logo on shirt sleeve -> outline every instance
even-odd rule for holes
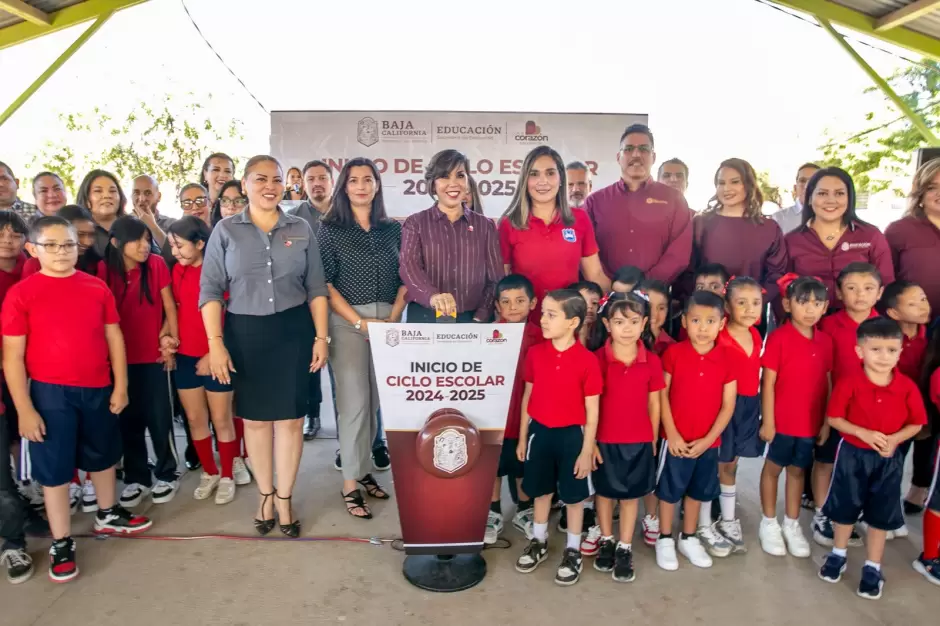
[[[576,231],[572,228],[564,228],[562,232],[563,239],[568,242],[577,242]]]

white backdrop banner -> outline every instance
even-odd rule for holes
[[[419,430],[433,411],[443,408],[458,409],[480,429],[504,429],[511,397],[524,324],[395,324],[375,323],[368,327],[382,410],[383,423],[385,430]]]
[[[321,159],[337,172],[348,159],[363,156],[375,161],[382,177],[387,211],[391,217],[405,217],[432,205],[424,178],[425,166],[437,151],[454,148],[469,156],[471,173],[478,184],[485,212],[489,217],[497,217],[504,211],[516,187],[523,158],[534,147],[544,144],[554,147],[566,162],[577,160],[585,162],[594,174],[594,189],[613,183],[621,175],[616,160],[619,136],[629,124],[648,122],[645,114],[505,113],[478,112],[356,111],[321,112],[302,111],[271,112],[271,152],[286,167],[302,167],[308,160]]]

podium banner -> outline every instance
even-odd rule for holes
[[[405,551],[409,554],[461,554],[481,551],[490,498],[496,475],[509,403],[511,398],[523,330],[523,324],[475,324],[455,325],[370,323],[369,332],[386,436],[388,441]]]

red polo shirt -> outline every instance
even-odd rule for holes
[[[206,355],[209,351],[208,339],[201,313],[198,305],[200,289],[200,282],[202,266],[185,266],[176,263],[172,271],[172,286],[177,309],[180,343],[178,351],[182,355],[200,358]]]
[[[893,435],[907,425],[923,425],[927,423],[926,409],[921,394],[915,383],[902,374],[896,372],[888,385],[883,387],[873,384],[864,372],[839,381],[834,388],[826,412],[829,417],[841,417],[856,426],[888,435]],[[872,449],[860,439],[851,435],[843,434],[844,440],[859,448]]]
[[[689,341],[682,341],[669,348],[663,356],[664,370],[671,375],[669,398],[672,415],[677,430],[686,442],[691,442],[705,437],[714,424],[721,409],[725,384],[735,381],[735,369],[726,349],[717,345],[704,355],[698,353]],[[711,447],[718,447],[721,441],[719,436]]]
[[[890,249],[884,235],[874,226],[861,222],[854,222],[843,234],[833,249],[829,250],[809,226],[805,225],[784,236],[789,257],[788,270],[802,276],[816,276],[828,287],[830,307],[841,308],[841,303],[836,296],[836,281],[839,274],[849,263],[858,262],[868,263],[875,266],[881,275],[883,285],[887,285],[894,281],[894,272]]]
[[[506,439],[518,439],[520,432],[522,405],[525,383],[523,370],[526,357],[531,347],[545,341],[540,327],[526,322],[524,329],[517,366],[504,435]]]
[[[504,264],[510,265],[512,272],[524,275],[532,281],[539,303],[547,292],[565,287],[579,280],[581,259],[598,253],[598,247],[590,221],[583,209],[573,208],[574,222],[570,226],[563,223],[557,213],[551,224],[546,224],[543,220],[530,216],[527,230],[514,229],[509,219],[501,219],[498,227],[501,253]],[[540,316],[540,306],[530,314],[529,321],[536,324]]]
[[[832,337],[820,331],[814,331],[812,339],[807,338],[788,322],[769,334],[761,361],[763,367],[776,373],[774,389],[774,418],[776,432],[793,437],[817,437],[825,418],[825,410],[829,392],[829,375],[833,361]]]
[[[855,349],[857,345],[857,331],[860,325],[852,320],[845,311],[839,311],[822,319],[817,326],[832,338],[834,359],[833,363],[832,378],[833,384],[846,376],[856,374],[861,371],[861,360]],[[878,317],[877,311],[872,310],[868,318]]]
[[[761,353],[762,339],[758,330],[753,327],[749,328],[753,343],[753,349],[749,356],[744,349],[728,331],[726,326],[719,334],[717,342],[719,346],[726,348],[736,370],[737,392],[738,396],[757,396],[760,390]]]
[[[661,357],[669,347],[675,344],[676,342],[665,330],[661,329],[659,336],[655,339],[652,350],[656,354]]]
[[[60,278],[37,274],[12,286],[2,306],[2,327],[4,336],[27,336],[25,359],[27,374],[31,379],[44,383],[87,388],[104,388],[112,384],[108,346],[105,334],[105,325],[120,323],[114,297],[101,280],[76,271],[70,277]]]
[[[927,347],[926,326],[919,326],[917,333],[912,339],[903,334],[902,352],[897,366],[900,372],[909,378],[915,381],[919,381],[921,376]]]
[[[158,363],[161,356],[159,338],[164,319],[164,307],[160,291],[171,284],[171,276],[163,258],[155,254],[150,254],[146,262],[148,269],[148,284],[152,303],[141,293],[141,270],[140,266],[126,273],[126,284],[112,271],[109,276],[103,262],[99,264],[98,275],[107,279],[117,302],[121,320],[121,329],[124,335],[128,365]]]
[[[606,345],[595,352],[604,381],[604,391],[600,400],[600,412],[597,438],[598,442],[617,444],[648,443],[655,441],[649,413],[649,398],[651,393],[655,393],[665,388],[662,363],[656,354],[647,350],[640,341],[637,345],[638,349],[636,358],[632,364],[628,365],[616,359],[609,340]]]
[[[630,191],[622,179],[586,197],[584,207],[593,225],[599,248],[600,259],[607,274],[611,277],[621,266],[630,265],[638,267],[649,277],[670,284],[690,265],[692,246],[691,212],[682,194],[672,188],[651,179],[635,191]]]
[[[579,342],[562,352],[557,351],[551,341],[545,341],[530,348],[526,357],[523,375],[524,381],[533,385],[528,404],[528,414],[530,418],[549,428],[557,428],[576,425],[584,425],[586,421],[585,398],[600,395],[603,389],[603,381],[596,357]]]
[[[908,216],[892,223],[885,229],[885,236],[891,251],[892,258],[898,279],[908,280],[917,284],[923,288],[927,296],[934,315],[940,314],[940,273],[936,269],[937,259],[940,259],[940,229],[927,219]]]
[[[28,258],[25,254],[21,253],[11,271],[0,270],[0,304],[5,298],[7,293],[12,286],[20,281],[23,277],[23,270]]]

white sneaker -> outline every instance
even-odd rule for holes
[[[766,553],[773,556],[785,556],[787,553],[787,545],[784,540],[783,531],[777,519],[762,519],[759,528],[759,539],[762,550]]]
[[[80,485],[73,482],[69,484],[69,494],[70,512],[73,516],[78,510],[81,502],[82,490],[81,485]]]
[[[233,461],[233,471],[234,483],[240,486],[250,484],[252,479],[251,473],[246,465],[245,460],[240,457],[236,457]]]
[[[484,538],[484,545],[491,545],[495,543],[503,529],[503,520],[501,515],[491,510],[488,513]]]
[[[152,488],[143,486],[136,483],[132,483],[125,486],[120,499],[121,506],[128,508],[132,508],[138,506],[144,498],[148,496],[152,492]]]
[[[904,538],[908,537],[910,533],[908,528],[906,524],[893,531],[894,538]]]
[[[218,484],[215,499],[215,504],[222,505],[232,502],[234,500],[236,489],[236,484],[234,480],[229,478],[221,478]]]
[[[743,534],[740,520],[736,519],[728,521],[722,519],[718,523],[717,528],[720,533],[732,547],[732,552],[747,552],[747,547],[743,538]]]
[[[512,523],[514,528],[521,533],[525,535],[527,539],[531,540],[534,533],[534,512],[531,507],[528,509],[523,511],[519,511],[514,515]]]
[[[792,556],[799,558],[807,558],[811,556],[811,547],[808,541],[804,535],[800,526],[798,523],[787,523],[786,520],[783,526],[783,537],[786,543],[787,549]]]
[[[194,491],[193,497],[197,500],[204,500],[209,498],[218,486],[220,481],[221,475],[211,475],[203,471],[200,478],[200,483]]]
[[[179,486],[179,480],[169,481],[171,482],[158,480],[154,486],[152,493],[152,499],[155,504],[164,504],[169,502],[174,498]]]
[[[660,524],[658,518],[648,514],[643,518],[642,523],[643,535],[644,543],[649,546],[655,546],[659,537],[660,531]]]
[[[723,558],[728,556],[732,551],[732,546],[717,530],[717,522],[709,526],[700,526],[696,532],[695,536],[699,540],[699,544],[711,555],[718,558]],[[679,547],[681,553],[682,548],[682,540],[679,540]]]
[[[671,538],[659,538],[655,543],[656,564],[662,569],[668,571],[673,571],[677,570],[679,565],[676,553],[675,539]]]
[[[702,568],[712,568],[713,562],[698,536],[695,536],[679,540],[678,545],[679,552],[689,560],[694,566]]]
[[[90,479],[86,478],[86,479],[82,487],[82,511],[85,513],[92,513],[98,511],[98,505],[95,487]]]
[[[580,546],[580,551],[583,556],[596,556],[599,549],[599,544],[601,537],[601,531],[599,525],[592,525],[589,529],[586,535],[582,539]]]

